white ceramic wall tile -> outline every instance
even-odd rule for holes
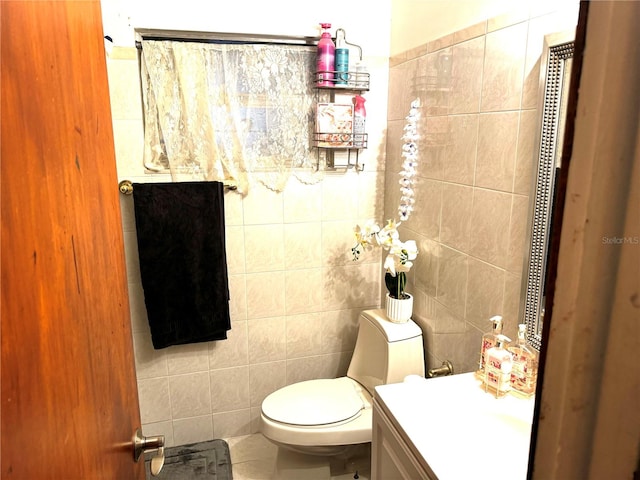
[[[513,190],[514,193],[528,195],[531,190],[532,180],[534,173],[534,166],[538,163],[534,161],[539,157],[536,153],[536,146],[538,143],[538,136],[537,132],[539,115],[537,110],[521,110],[518,138]]]
[[[450,107],[449,114],[474,113],[479,112],[482,87],[483,63],[485,52],[485,37],[483,36],[458,44],[453,47],[452,67],[452,87],[448,96]]]
[[[286,346],[287,358],[294,358],[322,353],[324,340],[323,330],[329,325],[322,321],[323,315],[319,313],[306,313],[286,317]]]
[[[136,227],[135,221],[135,217],[133,199],[133,195],[119,195],[120,208],[122,220],[123,232],[130,232],[135,231]]]
[[[528,23],[525,22],[490,33],[486,36],[486,50],[482,84],[482,94],[481,111],[486,112],[505,110],[520,109],[522,92]]]
[[[511,205],[511,194],[489,190],[474,188],[474,194],[471,233],[469,251],[473,256],[499,267],[504,268],[506,262]]]
[[[450,310],[457,316],[464,316],[467,292],[468,260],[468,255],[462,253],[452,249],[442,246],[440,253],[436,299]]]
[[[241,436],[251,434],[251,424],[250,409],[243,409],[241,410],[221,413],[213,415],[213,438],[224,438]]]
[[[173,421],[173,430],[174,440],[176,445],[183,445],[211,440],[215,438],[213,429],[212,418],[211,414],[210,415],[179,419]]]
[[[253,183],[249,192],[243,199],[243,216],[245,225],[272,224],[278,224],[283,223],[283,195],[272,191],[268,189],[261,184]]]
[[[308,354],[313,355],[317,353],[330,354],[348,351],[353,351],[358,331],[359,317],[362,311],[361,309],[352,309],[348,310],[340,310],[325,312],[321,314],[319,325],[320,327],[316,334],[322,339],[318,350],[310,350]],[[292,356],[287,357],[292,359]]]
[[[232,328],[227,333],[227,339],[213,342],[209,342],[209,368],[213,370],[222,368],[244,366],[248,364],[248,344],[247,321],[238,321],[232,323]]]
[[[418,133],[421,139],[418,144],[419,152],[418,175],[421,177],[438,180],[442,180],[443,178],[446,151],[445,147],[453,140],[450,138],[451,134],[450,116],[442,116],[426,117],[424,120],[418,123]]]
[[[128,283],[140,282],[140,269],[138,253],[137,236],[135,232],[124,232],[125,259]]]
[[[107,67],[112,115],[114,120],[127,119],[136,119],[141,120],[143,115],[139,68],[137,58],[133,56],[133,59],[109,59],[107,62]]]
[[[197,343],[191,344],[172,346],[166,349],[166,355],[168,371],[168,375],[176,375],[199,372],[208,371],[209,367],[209,347],[208,343]]]
[[[144,301],[144,295],[142,285],[140,281],[128,284],[129,299],[132,328],[133,333],[146,332],[147,335],[150,335],[150,332],[148,323],[146,307]]]
[[[284,258],[286,270],[320,267],[322,263],[322,247],[321,234],[322,228],[320,222],[307,222],[303,223],[284,224]]]
[[[285,347],[286,339],[285,317],[274,317],[272,318],[262,318],[248,321],[249,364],[277,361],[285,359],[286,353]]]
[[[250,403],[251,407],[259,407],[266,396],[278,389],[286,385],[286,362],[282,361],[250,365],[249,369]]]
[[[282,224],[276,225],[266,225],[244,226],[244,232],[246,269],[247,273],[264,272],[284,269],[284,233]]]
[[[473,196],[473,188],[469,186],[443,183],[443,194],[442,217],[440,237],[441,242],[451,247],[464,252],[468,252],[469,241],[471,230],[471,220]]]
[[[358,195],[357,197],[358,176],[356,172],[350,170],[345,173],[338,175],[327,175],[322,183],[322,221],[339,220],[352,220],[357,218]]]
[[[414,189],[415,195],[415,202],[414,206],[415,212],[420,212],[410,217],[411,228],[426,237],[435,240],[439,239],[440,232],[442,201],[442,182],[419,177],[417,184]],[[410,238],[400,237],[405,241]]]
[[[285,272],[285,294],[286,314],[291,315],[308,312],[319,311],[322,307],[322,268],[315,268],[313,269],[289,270]]]
[[[140,407],[141,423],[146,424],[160,422],[171,419],[171,405],[169,391],[169,383],[167,377],[143,379],[138,381],[138,390]]]
[[[520,111],[514,112],[501,112],[485,114],[481,114],[479,118],[478,141],[475,180],[475,185],[480,187],[511,192],[513,187]]]
[[[519,275],[522,273],[524,263],[528,256],[529,247],[527,243],[530,236],[528,229],[528,221],[530,209],[530,203],[528,197],[517,195],[512,196],[512,209],[510,219],[509,239],[505,269]]]
[[[211,397],[208,372],[200,372],[191,374],[171,376],[169,379],[172,418],[174,419],[205,415],[211,413]]]
[[[245,263],[245,238],[244,227],[240,226],[227,226],[225,229],[225,247],[226,253],[228,274],[231,275],[239,273],[245,273],[246,266]]]
[[[287,185],[287,187],[283,194],[284,198],[284,223],[307,222],[317,222],[321,220],[322,210],[322,183],[310,185],[302,183],[293,177]]]
[[[465,318],[469,322],[474,324],[478,329],[488,331],[489,320],[493,315],[503,315],[503,296],[505,272],[501,269],[476,259],[470,256],[468,266],[468,277]]]
[[[243,409],[249,407],[249,370],[247,366],[213,370],[210,373],[211,401],[211,407],[213,413]]]
[[[166,376],[168,372],[166,350],[167,349],[155,350],[152,344],[150,332],[146,331],[144,332],[138,332],[133,334],[136,369],[136,374],[138,379],[153,378]]]
[[[283,272],[270,272],[268,273],[261,273],[247,274],[246,279],[247,313],[249,319],[284,315],[285,311],[284,280],[284,276]]]
[[[348,367],[348,363],[351,357],[351,352],[347,353],[339,353],[305,357],[287,360],[287,384],[290,384],[317,378],[334,378],[345,375]]]
[[[503,333],[514,340],[517,338],[517,326],[521,321],[521,316],[520,309],[522,289],[522,280],[520,275],[505,272],[504,292],[503,319],[506,319],[504,326]]]
[[[444,156],[442,177],[445,181],[469,185],[473,184],[476,162],[476,158],[478,134],[478,120],[479,116],[475,113],[470,115],[455,115],[444,117],[448,120],[447,125],[447,130],[443,135],[445,136],[439,141],[444,142],[444,147],[438,144],[437,148],[444,151]]]
[[[425,237],[417,235],[415,240],[418,247],[419,253],[417,258],[414,262],[414,266],[409,273],[408,277],[413,283],[411,293],[416,294],[420,292],[435,298],[438,279],[440,250],[441,244]],[[415,307],[414,307],[415,312],[422,312]]]
[[[323,268],[323,286],[322,290],[323,298],[322,302],[324,311],[355,308],[356,309],[366,308],[379,303],[382,271],[378,264],[362,264],[356,265]]]
[[[238,321],[245,321],[247,317],[246,279],[246,275],[229,275],[229,285],[230,301],[229,305],[230,311],[230,315],[232,323]]]
[[[327,266],[349,265],[353,261],[351,248],[355,245],[355,240],[354,229],[357,223],[356,220],[350,221],[327,221],[322,224],[321,242],[322,248],[322,265]]]
[[[142,123],[138,120],[114,120],[113,125],[114,142],[118,172],[122,176],[126,177],[140,174],[143,168],[143,156],[144,134]]]
[[[261,410],[261,406],[256,407],[250,407],[250,433],[258,433],[262,431]]]
[[[383,218],[384,206],[384,174],[380,172],[364,172],[359,175],[358,198],[358,208],[357,217],[365,219],[373,219],[377,220]]]
[[[243,225],[243,214],[242,195],[235,191],[227,190],[224,195],[225,222],[225,226]]]

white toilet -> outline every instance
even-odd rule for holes
[[[424,376],[424,355],[421,329],[412,321],[399,324],[386,320],[385,310],[366,310],[361,313],[357,339],[352,359],[346,376],[334,379],[321,379],[299,382],[282,388],[267,396],[263,401],[261,414],[262,434],[274,444],[296,452],[320,455],[335,455],[344,451],[347,446],[370,442],[372,437],[372,396],[376,385],[402,382],[405,377],[412,374]]]

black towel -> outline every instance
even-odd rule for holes
[[[142,183],[133,185],[134,204],[141,276],[153,345],[157,349],[175,345],[225,339],[230,328],[228,282],[226,260],[224,210],[224,185],[219,182],[181,182],[177,183]]]

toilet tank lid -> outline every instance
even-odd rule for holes
[[[387,319],[385,309],[378,309],[374,310],[364,310],[361,315],[369,320],[384,335],[388,342],[395,342],[417,337],[422,335],[422,331],[416,323],[410,320],[404,323],[394,323]]]

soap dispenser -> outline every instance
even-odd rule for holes
[[[485,353],[485,364],[484,385],[485,391],[491,391],[497,398],[501,398],[509,392],[511,388],[510,380],[513,363],[512,360],[512,354],[505,348],[510,339],[504,335],[500,334],[496,336],[496,343],[494,347],[488,349]]]
[[[520,397],[528,398],[534,395],[536,387],[538,364],[538,353],[526,344],[526,324],[520,324],[518,328],[518,335],[517,344],[507,348],[513,357],[513,366],[510,378],[512,393]]]
[[[495,346],[497,336],[502,333],[503,321],[502,316],[497,315],[490,318],[492,325],[492,329],[483,335],[482,340],[479,364],[479,368],[476,374],[480,379],[484,378],[485,355],[487,350]]]

